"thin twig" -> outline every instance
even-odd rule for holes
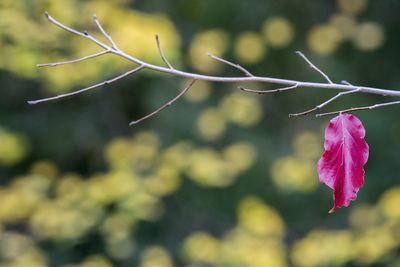
[[[354,111],[369,110],[388,106],[393,105],[400,104],[400,101],[392,101],[394,102],[389,102],[378,104],[377,104],[370,106],[359,107],[347,109],[339,111],[330,112],[326,113],[317,114],[316,117],[320,117],[325,116],[338,114],[342,113],[346,113]]]
[[[137,72],[144,68],[142,67],[144,66],[140,66],[127,72],[123,74],[97,84],[84,88],[80,90],[69,93],[59,95],[52,97],[40,99],[36,100],[28,101],[29,104],[36,104],[55,100],[83,93],[84,92],[97,88],[101,86],[109,84],[119,80],[129,75]]]
[[[342,80],[341,83],[346,85],[353,86],[352,84],[345,80]]]
[[[253,93],[260,94],[264,94],[280,92],[294,89],[298,88],[298,84],[297,84],[290,86],[276,89],[270,90],[255,90],[242,87],[239,86],[238,88],[243,91]]]
[[[194,84],[197,80],[192,80],[190,84],[175,97],[171,100],[151,113],[135,121],[130,122],[129,125],[131,126],[139,123],[155,115],[171,105],[185,94]]]
[[[313,112],[324,107],[335,100],[344,95],[353,93],[360,92],[361,90],[361,88],[356,89],[351,91],[341,92],[324,102],[322,104],[318,105],[311,109],[300,113],[290,114],[289,113],[289,117],[294,117],[308,115],[308,114]]]
[[[159,52],[161,57],[164,62],[169,68],[173,70],[174,69],[172,65],[170,64],[162,50],[160,41],[158,33],[157,35],[156,33],[155,37],[158,49]]]
[[[93,20],[101,32],[109,41],[112,45],[112,48],[117,49],[118,49],[114,41],[110,35],[106,32],[98,20],[96,15],[93,15]]]
[[[334,84],[328,76],[329,75],[327,75],[321,70],[312,63],[302,52],[298,51],[294,52],[299,55],[304,60],[309,64],[309,66],[323,76],[330,84]]]
[[[104,44],[92,36],[87,32],[86,31],[82,32],[80,32],[69,27],[63,24],[56,20],[48,14],[47,10],[45,13],[46,17],[50,22],[63,29],[69,32],[85,38],[95,43],[101,47],[106,50],[111,50],[111,47],[108,46]]]
[[[250,73],[250,72],[240,65],[238,64],[233,63],[221,58],[214,55],[210,53],[208,53],[208,56],[213,59],[228,65],[233,67],[241,71],[248,77],[254,77],[254,75]]]
[[[53,67],[61,65],[70,64],[79,62],[83,61],[100,56],[105,54],[110,53],[110,51],[104,50],[104,51],[94,54],[77,59],[68,61],[60,62],[48,63],[42,64],[38,64],[35,66],[40,67]]]

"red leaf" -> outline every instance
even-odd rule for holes
[[[360,120],[353,115],[347,114],[342,114],[332,119],[327,127],[325,133],[325,144],[324,142],[325,151],[318,163],[318,170],[320,182],[325,184],[334,190],[334,206],[328,213],[333,213],[337,208],[349,206],[350,201],[357,199],[357,193],[364,183],[364,171],[363,167],[368,160],[369,150],[368,144],[364,141],[365,130]]]

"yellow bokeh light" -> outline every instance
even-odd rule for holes
[[[184,240],[183,247],[183,252],[185,259],[189,262],[202,263],[206,263],[211,265],[215,264],[218,258],[219,252],[219,247],[220,245],[218,240],[212,236],[204,232],[194,232],[188,237]]]
[[[141,253],[141,260],[139,266],[142,267],[174,267],[171,257],[166,249],[160,246],[152,246],[147,248]]]
[[[33,174],[42,176],[48,178],[49,180],[53,180],[57,177],[58,173],[58,169],[56,165],[52,162],[50,161],[46,161],[42,160],[42,161],[35,162],[31,167],[30,172]]]
[[[144,183],[149,192],[159,197],[161,197],[172,194],[178,189],[181,184],[181,180],[179,176],[179,169],[171,164],[162,164],[164,165],[158,166],[154,174],[144,179]]]
[[[280,48],[288,46],[292,41],[294,37],[294,30],[292,25],[286,18],[282,17],[273,17],[268,19],[264,22],[262,31],[265,39],[266,39],[268,45],[272,47]]]
[[[100,230],[106,242],[117,241],[128,239],[133,231],[135,220],[126,214],[122,213],[114,213],[116,214],[109,215],[104,221],[101,226]]]
[[[34,241],[31,237],[13,231],[9,231],[5,233],[0,235],[0,266],[11,267],[22,267],[26,266],[39,267],[47,267],[46,259],[39,247],[37,247]]]
[[[272,238],[265,238],[254,235],[250,235],[247,233],[238,229],[235,229],[226,236],[225,236],[221,245],[222,249],[221,248],[220,264],[217,266],[235,266],[258,267],[284,267],[288,266],[286,261],[285,248],[281,240],[279,240]]]
[[[354,252],[353,248],[352,237],[350,233],[346,231],[334,231],[326,232],[318,230],[314,230],[307,235],[306,237],[295,242],[292,249],[291,256],[293,262],[295,266],[302,267],[336,266],[341,266],[350,260]]]
[[[102,255],[93,255],[88,257],[78,266],[81,267],[111,267],[113,266],[111,262],[107,258]]]
[[[352,16],[340,13],[339,14],[335,14],[331,16],[329,23],[332,26],[338,31],[339,31],[343,38],[347,40],[353,38],[356,32],[357,28],[357,23],[356,19]]]
[[[160,199],[151,194],[144,191],[140,191],[133,194],[127,196],[118,202],[118,209],[122,212],[124,212],[137,219],[140,219],[148,221],[154,221],[159,219],[163,212],[163,209],[161,205]]]
[[[400,200],[400,187],[394,187],[394,188],[387,190],[380,199],[378,203],[379,208],[387,218],[395,219],[399,219],[400,217],[400,204],[399,206]]]
[[[338,4],[340,10],[346,13],[353,14],[358,14],[362,12],[366,9],[367,5],[367,0],[337,0],[337,4]]]
[[[137,190],[139,186],[138,184],[137,177],[133,173],[121,171],[116,171],[105,175],[98,175],[91,178],[88,182],[87,192],[89,197],[94,201],[100,204],[110,204],[115,202],[129,195]]]
[[[131,149],[131,144],[129,140],[125,138],[117,138],[111,141],[105,150],[105,157],[112,166],[117,166],[115,167],[124,166],[129,166],[130,162],[130,158],[132,147]]]
[[[312,27],[308,33],[307,38],[307,43],[312,51],[318,54],[325,55],[329,55],[335,52],[338,48],[342,40],[342,36],[340,32],[334,27],[330,25],[317,25]]]
[[[266,56],[267,50],[265,43],[259,34],[252,32],[244,32],[239,35],[235,41],[234,46],[234,53],[236,58],[241,62],[245,64],[255,64],[261,61]]]
[[[238,209],[238,214],[239,226],[245,230],[256,235],[261,236],[272,236],[282,238],[285,233],[285,226],[283,221],[277,212],[272,208],[263,203],[260,199],[253,197],[247,197],[240,202]]]
[[[129,239],[125,239],[121,240],[109,240],[106,244],[106,248],[107,254],[111,256],[113,258],[119,260],[125,260],[131,257],[135,247],[134,244],[133,240]]]
[[[363,51],[370,51],[375,50],[379,48],[384,44],[385,40],[385,35],[384,30],[380,24],[373,22],[366,22],[361,24],[357,28],[356,33],[353,39],[353,42],[356,47],[357,48]]]
[[[253,126],[258,123],[261,119],[263,114],[262,106],[259,99],[252,95],[236,92],[228,95],[223,98],[220,104],[221,110],[227,119],[233,123],[243,127],[249,127]]]
[[[244,142],[240,142],[227,146],[222,153],[224,158],[229,165],[231,170],[235,173],[236,172],[242,172],[246,170],[252,166],[255,162],[257,155],[256,148],[252,144]]]
[[[200,102],[205,100],[210,96],[212,88],[212,84],[210,82],[206,81],[197,81],[193,86],[184,96],[185,99],[191,102],[195,103]]]
[[[361,230],[370,228],[378,224],[381,219],[380,213],[376,207],[366,206],[358,206],[353,209],[350,215],[349,220],[351,226],[355,229]]]
[[[316,172],[313,161],[304,160],[291,156],[287,156],[278,159],[272,164],[270,173],[273,181],[276,186],[282,190],[286,191],[290,191],[292,190],[307,193],[315,190],[318,185],[318,180],[316,176]]]
[[[295,138],[293,142],[293,146],[295,151],[295,155],[302,159],[306,159],[313,160],[317,159],[322,153],[323,147],[321,138],[319,138],[315,133],[306,131],[298,134]]]
[[[0,188],[0,203],[2,203],[0,206],[0,222],[15,223],[25,219],[29,218],[36,208],[41,200],[39,196],[33,192],[25,189],[12,189],[6,190]]]
[[[0,165],[11,166],[16,164],[20,162],[23,158],[27,156],[30,148],[28,141],[26,137],[22,135],[0,127]]]
[[[188,170],[188,177],[201,185],[208,186],[223,187],[231,185],[234,181],[234,178],[228,169],[229,167],[226,163],[222,158],[221,155],[212,149],[204,148],[193,151],[190,157],[190,164]]]
[[[69,175],[64,175],[62,178],[57,181],[58,182],[56,187],[55,190],[56,195],[62,198],[63,197],[70,197],[71,195],[75,195],[75,193],[78,198],[83,195],[84,186],[84,182],[82,177],[76,174],[67,174]]]
[[[30,225],[34,234],[35,235],[40,238],[51,238],[63,240],[64,239],[74,239],[83,235],[95,226],[101,215],[101,210],[94,205],[89,203],[85,204],[81,201],[79,207],[66,205],[53,201],[43,201],[34,212],[34,213],[30,219]]]
[[[381,260],[384,256],[394,249],[399,245],[398,236],[395,235],[392,228],[388,225],[378,225],[380,226],[370,228],[363,232],[359,234],[355,240],[354,244],[352,248],[355,253],[355,261],[359,264],[364,265],[369,265],[376,262]]]
[[[196,123],[197,129],[200,134],[204,139],[209,140],[216,140],[222,136],[226,129],[226,120],[222,113],[218,109],[214,108],[206,108],[201,114]]]
[[[161,157],[162,161],[172,165],[176,167],[178,170],[182,170],[186,168],[190,162],[189,158],[188,160],[188,155],[192,152],[194,148],[193,146],[194,145],[189,142],[185,141],[181,141],[163,150]]]
[[[136,134],[132,141],[126,138],[117,138],[112,141],[107,147],[105,151],[105,156],[109,163],[115,168],[130,168],[134,167],[138,172],[147,170],[153,166],[154,160],[157,156],[161,144],[159,138],[155,133],[149,132],[145,132]]]
[[[209,52],[210,53],[216,56],[221,57],[228,47],[229,38],[226,32],[218,29],[215,29],[202,32],[196,35],[193,39],[190,48],[189,53],[189,57],[191,65],[196,69],[202,72],[211,74],[219,71],[224,65],[215,60],[211,59],[207,56]]]
[[[15,233],[10,231],[0,236],[0,258],[8,259],[12,259],[17,258],[22,254],[26,253],[27,250],[33,249],[34,245],[34,242],[27,236],[25,236],[21,234]]]

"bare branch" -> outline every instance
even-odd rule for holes
[[[290,90],[295,89],[299,87],[298,84],[294,84],[296,85],[281,88],[270,90],[255,90],[242,87],[237,87],[241,90],[247,92],[259,94],[264,94],[280,92]]]
[[[69,93],[59,95],[52,97],[41,99],[36,100],[28,101],[29,104],[37,104],[39,103],[51,101],[63,98],[70,96],[77,95],[85,92],[99,87],[105,85],[112,83],[121,79],[129,75],[137,72],[144,68],[142,67],[144,66],[140,66],[127,72],[121,75],[115,77],[109,80],[104,81],[100,83],[84,88],[80,90]]]
[[[93,15],[93,20],[101,32],[109,41],[112,44],[112,48],[117,49],[118,49],[115,43],[111,37],[104,29],[98,20],[96,15]]]
[[[92,36],[87,32],[86,31],[82,32],[77,31],[63,24],[56,20],[48,14],[47,10],[45,13],[46,18],[52,23],[61,28],[69,32],[82,37],[86,38],[95,43],[101,47],[106,50],[110,50],[112,49],[108,46],[102,43]]]
[[[190,84],[175,97],[171,100],[156,110],[149,114],[135,121],[130,122],[129,125],[131,126],[139,123],[155,115],[171,105],[180,98],[194,85],[197,80],[192,80]]]
[[[291,86],[297,84],[299,88],[313,88],[335,90],[347,91],[356,89],[360,87],[363,93],[375,94],[380,95],[400,97],[400,91],[369,87],[353,86],[332,83],[322,83],[308,82],[284,79],[277,78],[256,76],[250,77],[225,77],[205,75],[187,72],[154,65],[140,60],[118,49],[117,50],[113,50],[108,46],[86,33],[79,32],[68,27],[57,21],[46,13],[48,20],[63,29],[70,32],[86,38],[102,47],[106,50],[110,50],[110,53],[117,55],[127,60],[142,66],[147,69],[158,72],[170,74],[176,76],[192,79],[201,80],[205,80],[213,82],[224,82],[228,83],[243,82],[255,82],[277,84]]]
[[[343,95],[359,92],[361,91],[361,87],[357,89],[351,91],[341,92],[319,105],[311,109],[300,113],[290,114],[289,113],[289,117],[294,117],[306,115],[324,107],[330,103],[337,99]]]
[[[164,62],[169,68],[173,70],[174,69],[173,67],[166,58],[161,47],[161,44],[159,39],[159,35],[157,33],[155,36],[158,49],[159,52],[161,57]]]
[[[78,91],[53,97],[30,101],[27,103],[35,104],[62,98],[82,93],[98,87],[118,80],[128,75],[144,69],[148,69],[152,71],[164,73],[193,80],[192,84],[197,80],[203,80],[213,82],[238,83],[247,82],[253,82],[282,85],[284,87],[278,89],[263,91],[248,89],[239,86],[242,91],[253,93],[262,94],[278,92],[300,88],[315,88],[325,90],[338,90],[342,92],[324,102],[312,109],[298,114],[291,114],[291,116],[298,116],[307,114],[323,107],[343,95],[358,92],[387,96],[400,97],[400,91],[369,87],[359,86],[355,86],[345,81],[341,84],[333,83],[328,76],[313,64],[305,55],[298,51],[296,52],[301,58],[307,62],[309,66],[323,76],[327,82],[322,83],[318,82],[311,82],[269,77],[255,76],[239,65],[209,54],[211,58],[238,69],[244,73],[247,77],[234,77],[212,76],[188,72],[174,69],[167,60],[161,48],[158,35],[156,35],[156,42],[161,56],[167,67],[155,65],[141,60],[124,52],[117,47],[111,37],[108,35],[95,16],[93,19],[99,29],[106,38],[111,42],[112,46],[105,44],[85,31],[80,32],[67,26],[56,20],[46,12],[45,15],[49,21],[64,30],[81,37],[85,38],[103,48],[104,51],[78,59],[69,61],[44,64],[39,64],[38,67],[49,67],[78,62],[96,57],[108,53],[114,54],[140,66],[128,72],[118,76],[110,80],[85,88]],[[191,84],[186,88],[175,98],[152,113],[136,121],[131,122],[131,125],[135,124],[154,115],[173,103],[183,95],[193,85]],[[356,110],[369,109],[373,109],[378,107],[397,104],[399,102],[390,102],[367,107],[356,108],[324,114],[317,114],[321,116]]]
[[[312,63],[302,52],[298,51],[294,52],[299,55],[304,60],[309,64],[309,66],[323,76],[330,84],[334,84],[328,76],[321,70]]]
[[[214,55],[210,53],[208,53],[208,56],[213,59],[228,65],[233,67],[241,71],[248,77],[254,77],[254,75],[250,73],[250,72],[240,65],[238,64],[233,63],[221,58]]]
[[[68,61],[60,62],[49,63],[41,64],[37,64],[37,67],[54,67],[60,65],[70,64],[79,62],[83,61],[100,56],[111,52],[106,50],[92,55],[87,56],[77,59]]]
[[[369,110],[375,109],[388,106],[400,104],[400,101],[392,101],[394,102],[389,102],[378,104],[377,104],[370,106],[359,107],[347,109],[339,111],[330,112],[326,113],[317,114],[316,117],[320,117],[325,116],[338,114],[342,113],[346,113],[354,111]]]

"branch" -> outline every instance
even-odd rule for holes
[[[153,71],[165,73],[185,78],[200,80],[205,80],[213,82],[223,82],[227,83],[244,82],[255,82],[275,84],[279,84],[289,86],[296,84],[298,84],[298,88],[314,88],[332,90],[350,91],[359,88],[361,88],[360,92],[388,96],[393,96],[400,97],[400,91],[369,87],[345,85],[333,83],[324,83],[308,82],[277,78],[256,76],[250,77],[228,77],[212,76],[193,73],[163,67],[148,63],[138,59],[118,49],[113,50],[108,46],[86,33],[81,33],[66,26],[57,21],[46,13],[49,21],[55,24],[65,30],[72,33],[88,39],[102,47],[106,50],[110,50],[111,53],[133,62],[146,68]]]
[[[294,52],[297,54],[304,60],[309,64],[309,66],[323,76],[328,82],[328,83],[333,84],[334,84],[328,76],[329,75],[327,75],[321,70],[312,63],[302,52],[298,51]]]
[[[289,113],[289,117],[294,117],[308,115],[308,114],[313,112],[324,107],[330,103],[337,99],[343,95],[359,92],[361,89],[359,88],[354,90],[345,92],[341,92],[319,105],[311,109],[300,113],[290,114]]]
[[[321,117],[325,116],[338,114],[343,113],[354,112],[352,111],[370,110],[388,106],[400,104],[400,101],[392,101],[394,102],[389,102],[377,104],[370,106],[359,107],[347,109],[339,111],[330,112],[318,114],[317,113],[316,117]]]
[[[140,66],[127,72],[123,74],[97,84],[84,88],[80,90],[69,93],[59,95],[52,97],[40,99],[36,100],[28,101],[29,104],[36,104],[55,100],[60,99],[71,96],[80,94],[85,92],[99,87],[105,85],[110,84],[123,78],[129,75],[137,72],[144,68],[142,67],[144,66]]]
[[[107,50],[104,50],[104,51],[94,54],[77,59],[68,61],[60,62],[48,63],[42,64],[38,64],[35,66],[40,67],[54,67],[60,65],[70,64],[79,62],[83,61],[100,56],[111,52]]]
[[[95,15],[93,19],[100,31],[108,40],[112,44],[110,46],[102,42],[85,31],[81,32],[71,28],[54,19],[46,11],[45,15],[49,21],[64,30],[78,36],[86,39],[94,43],[104,49],[104,51],[96,54],[69,61],[44,64],[38,64],[39,67],[55,66],[83,61],[89,59],[109,53],[119,56],[138,65],[138,67],[112,79],[74,92],[52,97],[27,102],[33,104],[35,104],[62,98],[82,93],[98,87],[118,80],[143,69],[147,69],[155,72],[159,72],[193,80],[193,84],[195,80],[204,80],[212,82],[238,83],[247,82],[254,82],[281,85],[282,87],[274,90],[262,91],[248,89],[240,87],[241,90],[252,93],[265,94],[301,88],[315,88],[325,90],[338,90],[342,92],[325,102],[310,110],[297,114],[291,114],[296,116],[309,113],[323,107],[343,95],[357,92],[387,96],[400,97],[400,91],[369,87],[359,86],[355,86],[347,82],[342,82],[342,84],[333,83],[329,77],[312,63],[305,55],[298,51],[296,52],[301,58],[307,62],[309,66],[323,76],[327,82],[310,82],[259,76],[255,76],[247,70],[239,65],[209,54],[211,58],[238,69],[246,75],[245,77],[227,77],[206,75],[188,72],[174,69],[167,59],[162,51],[158,35],[156,35],[156,42],[161,56],[167,67],[155,65],[141,60],[124,52],[118,48],[112,38],[104,29],[99,22]],[[191,84],[175,98],[154,112],[138,120],[131,123],[131,125],[135,124],[156,114],[179,99],[191,86]],[[335,112],[337,113],[363,109],[372,109],[381,106],[392,105],[398,102],[390,102],[369,107],[357,108]],[[322,116],[325,114],[318,114]]]
[[[294,85],[286,87],[270,90],[255,90],[242,87],[239,86],[238,88],[243,91],[253,93],[260,94],[264,94],[280,92],[294,89],[298,88],[298,84],[294,84]]]
[[[162,50],[159,38],[159,36],[157,33],[155,36],[158,49],[159,52],[161,57],[164,62],[169,68],[173,70],[174,69],[173,67],[166,58]]]
[[[93,20],[101,32],[109,41],[112,45],[113,50],[114,49],[118,49],[115,43],[111,37],[104,29],[98,20],[96,15],[93,15]]]
[[[347,85],[352,86],[352,84],[345,80],[342,80],[341,83]]]
[[[192,80],[190,84],[175,97],[171,100],[156,110],[149,114],[135,121],[130,122],[129,125],[131,126],[139,123],[155,115],[171,105],[180,98],[195,84],[196,80]]]
[[[228,65],[240,70],[241,71],[248,77],[255,77],[251,73],[240,65],[238,64],[233,63],[221,58],[214,55],[210,53],[208,53],[208,56],[213,59]]]
[[[46,18],[52,23],[64,30],[69,32],[87,39],[93,42],[101,47],[106,50],[110,50],[112,49],[108,46],[99,41],[88,33],[89,32],[83,31],[85,32],[80,32],[69,27],[63,24],[56,20],[48,14],[47,10],[45,13]]]

